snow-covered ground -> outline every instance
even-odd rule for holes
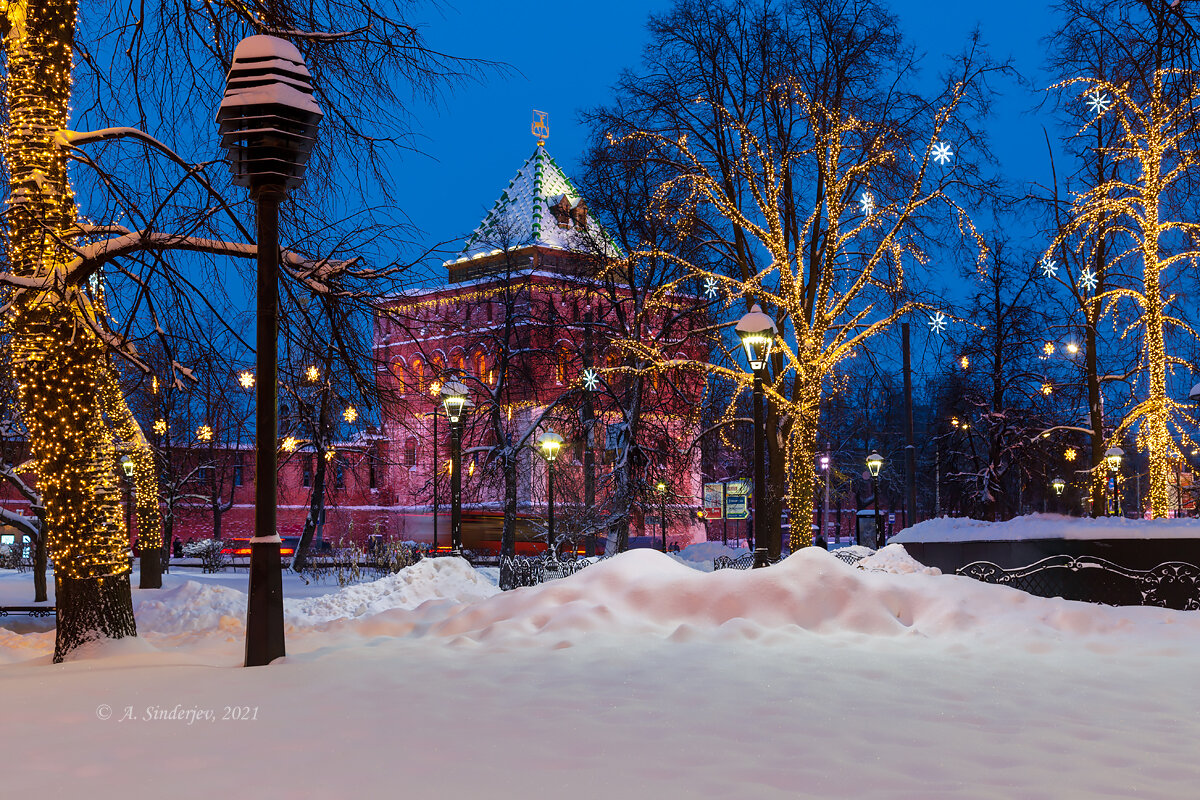
[[[341,590],[287,582],[288,658],[267,667],[241,669],[245,575],[169,575],[164,590],[135,591],[140,638],[97,644],[67,664],[50,664],[53,632],[46,621],[0,621],[0,738],[5,796],[171,797],[644,798],[1191,798],[1200,776],[1194,752],[1200,726],[1191,704],[1200,657],[1200,614],[1149,608],[1110,608],[1036,597],[961,577],[930,574],[893,544],[856,569],[812,547],[767,570],[707,572],[652,550],[632,551],[540,587],[499,593],[490,579],[449,558],[423,562],[395,576]],[[28,602],[30,576],[0,572],[0,602]]]

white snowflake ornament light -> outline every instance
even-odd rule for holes
[[[1094,292],[1098,284],[1098,274],[1089,269],[1085,269],[1080,276],[1079,283],[1080,287],[1090,291]]]
[[[864,190],[860,196],[860,205],[862,212],[865,216],[871,216],[875,209],[875,199],[873,195],[870,191]]]
[[[1085,96],[1086,104],[1091,112],[1098,115],[1107,110],[1111,105],[1111,100],[1107,94],[1096,88]]]
[[[949,145],[943,142],[939,142],[932,148],[932,157],[935,162],[942,165],[949,163],[954,154]]]
[[[581,376],[584,389],[588,391],[597,391],[600,386],[600,377],[594,368],[589,368],[584,370]]]
[[[719,289],[719,285],[715,278],[709,277],[704,279],[703,288],[703,292],[705,296],[711,299],[715,299],[718,295]]]
[[[1049,257],[1049,255],[1043,255],[1040,262],[1040,266],[1044,276],[1047,278],[1054,278],[1058,270],[1057,261]]]
[[[938,311],[929,317],[929,321],[928,324],[932,333],[939,334],[943,332],[947,326],[947,317],[940,311]]]

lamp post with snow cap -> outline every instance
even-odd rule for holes
[[[1061,506],[1062,502],[1061,498],[1064,492],[1066,485],[1064,479],[1060,477],[1056,477],[1052,479],[1051,484],[1057,498],[1057,505]]]
[[[451,454],[451,555],[462,557],[461,491],[461,460],[462,436],[466,415],[473,406],[466,386],[457,381],[450,380],[443,384],[440,392],[450,427]]]
[[[550,559],[557,559],[557,546],[554,529],[554,464],[563,444],[563,438],[552,430],[548,430],[541,435],[537,441],[538,446],[547,464],[547,533],[548,551]]]
[[[879,496],[878,477],[884,460],[877,451],[873,451],[867,458],[866,462],[871,478],[874,505],[875,539],[876,549],[883,544],[883,527],[879,509]]]
[[[766,477],[763,465],[765,445],[763,418],[763,380],[767,363],[777,335],[777,328],[773,320],[763,312],[759,304],[754,304],[749,312],[737,322],[736,331],[741,341],[754,376],[753,393],[753,457],[754,461],[753,516],[755,536],[754,569],[770,565],[770,554],[768,547],[773,546],[778,530],[768,533],[764,518]]]
[[[256,204],[257,271],[255,521],[255,535],[252,540],[246,630],[245,666],[263,665],[285,654],[281,562],[281,544],[276,525],[277,449],[278,421],[277,406],[278,266],[279,260],[278,211],[288,191],[300,187],[323,113],[314,99],[310,75],[298,50],[291,43],[273,36],[255,35],[242,40],[235,49],[224,96],[216,116],[222,145],[226,149],[235,184],[248,188]]]

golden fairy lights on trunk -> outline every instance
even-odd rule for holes
[[[1102,149],[1118,166],[1118,177],[1100,184],[1079,196],[1073,205],[1071,222],[1055,243],[1056,249],[1072,240],[1093,243],[1106,233],[1124,241],[1115,262],[1129,264],[1131,275],[1140,272],[1140,286],[1121,286],[1102,292],[1094,301],[1106,304],[1104,314],[1114,314],[1123,301],[1131,304],[1138,314],[1121,338],[1138,329],[1143,335],[1141,367],[1145,375],[1144,398],[1129,411],[1113,433],[1109,444],[1117,444],[1128,431],[1136,431],[1136,445],[1148,455],[1151,513],[1156,519],[1170,515],[1169,489],[1173,460],[1183,456],[1174,434],[1185,444],[1192,442],[1185,429],[1193,424],[1183,404],[1172,399],[1167,392],[1167,369],[1185,361],[1167,354],[1168,331],[1197,339],[1196,333],[1186,322],[1170,313],[1169,306],[1176,296],[1163,294],[1163,275],[1178,267],[1196,268],[1200,253],[1192,249],[1172,250],[1169,242],[1200,240],[1200,223],[1165,218],[1178,182],[1186,176],[1198,157],[1190,148],[1195,135],[1195,116],[1200,105],[1200,90],[1195,73],[1175,70],[1156,70],[1146,100],[1136,99],[1126,87],[1083,77],[1059,85],[1113,98],[1112,105],[1099,108],[1100,118],[1116,121],[1117,135],[1115,143]]]
[[[77,645],[99,636],[118,637],[135,634],[129,583],[128,543],[121,520],[113,443],[99,399],[100,382],[108,367],[105,347],[83,321],[83,315],[95,313],[78,287],[56,280],[49,289],[16,291],[6,320],[19,399],[46,509],[47,542],[54,561],[58,611],[55,660],[60,660]],[[68,181],[65,154],[52,143],[55,132],[67,126],[76,7],[74,0],[20,0],[2,5],[6,27],[8,129],[4,130],[4,155],[9,174],[6,252],[11,272],[19,278],[61,277],[76,223],[76,209]]]

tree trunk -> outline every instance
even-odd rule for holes
[[[108,367],[104,346],[84,320],[103,318],[77,287],[58,282],[50,291],[19,293],[7,321],[14,375],[46,511],[48,547],[55,560],[58,626],[54,661],[60,661],[80,644],[101,637],[136,635],[129,584],[128,538],[121,519],[113,446],[97,386]],[[9,270],[22,277],[45,278],[56,275],[73,254],[61,243],[72,238],[77,216],[67,179],[66,154],[53,144],[53,136],[67,124],[76,5],[72,0],[30,0],[8,5],[7,20],[11,28],[5,42],[8,69],[5,87],[9,118],[6,157],[9,175],[6,252]]]
[[[81,645],[103,638],[114,639],[136,635],[132,606],[130,582],[127,574],[95,578],[72,578],[55,574],[56,587],[57,629],[54,663],[61,662],[73,650]],[[72,609],[71,613],[64,618],[63,609]]]
[[[313,481],[309,512],[306,518],[303,530],[290,566],[292,572],[301,572],[306,566],[308,554],[317,527],[325,510],[325,492],[327,469],[327,461],[324,448],[318,448],[316,454],[316,463],[313,472]]]
[[[513,556],[515,554],[516,526],[518,510],[517,466],[507,453],[512,453],[508,449],[502,461],[504,480],[504,514],[501,547],[501,555]]]
[[[45,528],[45,522],[43,518],[41,530],[34,540],[33,559],[33,575],[35,594],[34,602],[44,602],[48,600],[46,572],[48,564]]]

